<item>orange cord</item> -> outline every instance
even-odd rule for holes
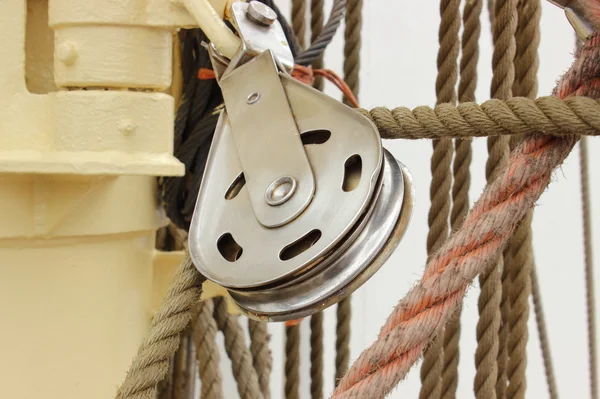
[[[358,102],[351,89],[343,79],[333,71],[328,69],[313,69],[309,67],[299,65],[295,65],[294,69],[292,72],[291,76],[304,83],[312,86],[315,76],[322,76],[334,84],[345,96],[353,107],[358,108],[359,106]],[[199,68],[197,76],[199,80],[208,80],[215,79],[215,74],[213,70],[205,68]]]

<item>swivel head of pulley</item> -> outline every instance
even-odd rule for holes
[[[293,61],[288,47],[277,39],[284,35],[277,20],[270,25],[256,23],[247,3],[234,3],[232,7],[233,22],[241,37],[243,45],[238,54],[228,63],[211,49],[214,68],[223,93],[225,105],[216,129],[190,229],[189,240],[190,254],[198,270],[210,280],[226,288],[243,312],[254,318],[277,321],[295,319],[312,314],[344,298],[366,281],[386,260],[398,244],[407,226],[412,210],[413,191],[409,172],[383,148],[377,130],[370,121],[348,107],[316,90],[291,78],[288,73]]]

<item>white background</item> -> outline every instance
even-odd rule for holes
[[[534,218],[534,251],[539,274],[560,396],[572,398],[589,398],[588,379],[583,252],[578,147],[555,175],[553,183],[539,201]],[[362,107],[434,105],[435,100],[436,57],[438,48],[439,2],[434,0],[408,1],[365,0],[363,15],[363,35],[360,100]],[[416,202],[413,218],[404,239],[386,265],[353,296],[353,312],[351,346],[352,361],[375,339],[380,327],[393,307],[422,273],[426,257],[427,215],[429,203],[431,141],[385,141],[383,145],[412,171],[416,188]],[[562,11],[544,1],[542,12],[542,36],[540,50],[539,95],[549,95],[559,76],[567,69],[572,61],[574,34]],[[468,292],[463,309],[458,398],[473,398],[474,354],[476,346],[477,300],[479,289],[476,282]],[[530,336],[528,349],[527,398],[548,398],[535,323],[531,317],[529,326]],[[488,100],[491,77],[492,41],[487,13],[484,9],[482,31],[477,102]],[[284,337],[282,324],[270,324],[274,365],[271,385],[274,398],[283,398],[283,369]],[[326,396],[333,391],[334,375],[335,307],[325,311],[325,350]],[[484,167],[487,154],[485,139],[476,139],[473,150],[471,201],[475,200],[482,191],[484,183]],[[306,319],[302,324],[301,394],[303,398],[309,398],[309,327]],[[420,386],[418,364],[390,396],[394,398],[417,398]],[[342,74],[343,25],[336,39],[326,53],[326,66]],[[228,398],[237,398],[237,392],[227,361],[222,364]],[[590,142],[591,162],[591,180],[595,181],[600,160],[595,160],[599,142],[593,138]],[[594,214],[594,228],[600,234],[600,211]],[[325,92],[337,98],[341,95],[334,87],[328,86]],[[277,3],[289,16],[290,8],[288,2],[282,0]],[[600,185],[592,184],[592,200],[598,197]]]

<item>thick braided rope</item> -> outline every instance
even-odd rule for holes
[[[310,327],[311,331],[310,338],[310,390],[312,399],[322,399],[323,397],[323,313],[319,312],[310,317]]]
[[[591,201],[589,189],[588,152],[587,141],[585,137],[580,141],[581,192],[583,223],[583,231],[585,270],[586,293],[587,331],[589,359],[590,387],[590,398],[598,399],[597,366],[596,324],[595,309],[595,294],[594,281],[593,258],[593,249],[591,223]]]
[[[299,399],[300,396],[299,391],[299,368],[300,346],[300,324],[285,326],[286,335],[285,344],[285,364],[284,368],[285,374],[285,383],[284,390],[286,399]]]
[[[460,79],[458,91],[459,102],[474,101],[477,81],[477,67],[479,55],[480,19],[482,4],[482,0],[465,1],[463,16],[463,32],[461,41],[462,45],[460,68]],[[469,209],[470,168],[472,156],[471,138],[455,139],[455,155],[453,167],[452,206],[450,221],[453,232],[462,225]],[[458,381],[459,346],[461,309],[460,307],[445,328],[444,335],[444,366],[442,376],[442,399],[455,399]]]
[[[574,97],[563,100],[553,97],[541,97],[535,100],[515,97],[505,101],[494,99],[486,101],[480,105],[473,103],[462,103],[455,107],[450,104],[440,104],[435,107],[421,106],[411,109],[404,107],[390,109],[378,107],[368,111],[361,109],[357,110],[372,120],[376,125],[384,139],[424,139],[457,138],[533,134],[539,133],[557,136],[580,135],[600,136],[600,103],[592,99],[583,97]]]
[[[506,373],[508,384],[506,391],[506,398],[524,399],[526,390],[526,376],[529,306],[529,299],[531,292],[531,275],[533,264],[532,233],[531,223],[533,216],[532,210],[525,217],[516,230],[509,243],[510,261],[507,265],[509,277],[508,292],[509,306],[507,354],[508,358]],[[513,94],[534,99],[537,94],[537,74],[539,61],[538,50],[540,39],[540,26],[541,4],[540,0],[520,1],[518,8],[518,26],[516,35],[517,51],[514,62],[515,66],[515,81],[513,85]],[[516,136],[511,138],[511,148],[518,144],[519,138]]]
[[[237,383],[238,392],[241,399],[264,399],[259,387],[257,374],[252,364],[252,356],[245,342],[245,337],[244,332],[238,321],[238,316],[228,314],[227,305],[223,298],[218,298],[214,300],[214,318],[218,327],[222,331],[224,338],[226,351],[231,361],[233,375]]]
[[[157,314],[152,321],[149,331],[143,340],[122,385],[120,386],[116,395],[117,399],[154,399],[157,391],[157,384],[165,378],[168,372],[170,360],[179,346],[181,333],[187,326],[192,318],[192,307],[199,299],[202,289],[201,283],[206,279],[201,276],[191,262],[190,258],[186,255],[185,259],[174,276],[174,280],[165,297]]]
[[[270,378],[272,367],[272,355],[269,346],[270,336],[267,327],[267,323],[258,321],[252,319],[248,319],[248,327],[250,338],[250,350],[252,357],[253,366],[257,374],[260,389],[265,399],[270,399]]]
[[[502,296],[501,273],[503,269],[503,255],[499,254],[495,265],[479,276],[479,283],[481,290],[478,300],[479,319],[477,324],[476,335],[478,343],[475,356],[476,373],[474,383],[475,398],[482,399],[503,398],[502,394],[498,395],[496,390],[497,380],[503,378],[502,368],[498,368],[498,356],[500,348],[501,306]],[[491,89],[492,98],[507,99],[512,96],[512,87],[514,79],[514,67],[513,62],[516,49],[515,36],[517,25],[517,0],[497,0],[495,4],[495,22],[493,30],[494,49],[492,61],[493,74]],[[500,136],[487,138],[488,150],[488,159],[486,165],[486,177],[489,182],[494,180],[503,164],[507,161],[509,153],[509,137]]]
[[[549,396],[550,399],[558,399],[558,393],[550,347],[545,319],[544,312],[535,263],[534,264],[531,271],[532,291],[532,299],[538,333],[543,360],[545,373]]]
[[[428,218],[427,255],[431,256],[448,237],[451,199],[452,171],[453,145],[451,139],[433,140],[433,153],[431,159],[431,165],[432,179],[430,185],[430,199],[431,203]],[[459,42],[458,38],[460,26],[460,0],[441,0],[440,5],[441,20],[438,35],[439,46],[437,58],[437,67],[436,90],[437,104],[444,103],[454,104],[456,100],[456,86],[458,71]],[[421,399],[436,399],[441,397],[443,364],[444,360],[443,349],[444,334],[440,333],[432,342],[425,353],[420,372],[422,386],[419,395]]]
[[[334,398],[366,397],[371,398],[382,398],[403,378],[418,359],[424,347],[454,313],[473,279],[493,265],[518,223],[532,207],[550,182],[553,170],[562,163],[577,141],[577,136],[557,137],[534,135],[528,137],[512,152],[509,160],[491,181],[468,215],[462,227],[452,235],[429,261],[423,276],[398,304],[382,328],[377,340],[359,356],[333,394]],[[600,66],[597,61],[600,57],[600,37],[596,33],[586,41],[572,67],[560,81],[554,94],[563,97],[578,95],[600,97],[600,84],[594,78],[600,78]]]
[[[295,35],[301,48],[303,49],[305,48],[306,28],[306,0],[292,0],[291,18],[292,22],[292,28]]]
[[[198,306],[198,315],[194,323],[193,334],[193,339],[197,349],[197,356],[201,386],[201,399],[219,399],[223,398],[222,378],[219,365],[220,361],[219,349],[216,342],[216,338],[218,329],[213,315],[214,309],[214,302],[211,298],[200,302]]]

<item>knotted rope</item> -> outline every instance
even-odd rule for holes
[[[430,260],[421,279],[398,304],[384,325],[376,342],[363,352],[348,372],[334,393],[334,398],[362,397],[380,398],[387,394],[407,373],[429,341],[454,313],[473,279],[493,266],[506,243],[520,221],[531,208],[550,182],[553,170],[562,163],[577,141],[577,136],[556,137],[530,135],[511,152],[509,160],[488,184],[484,192],[467,217],[462,227],[456,231]],[[553,95],[563,98],[573,95],[600,96],[600,36],[596,33],[586,41],[573,65],[561,80]]]

